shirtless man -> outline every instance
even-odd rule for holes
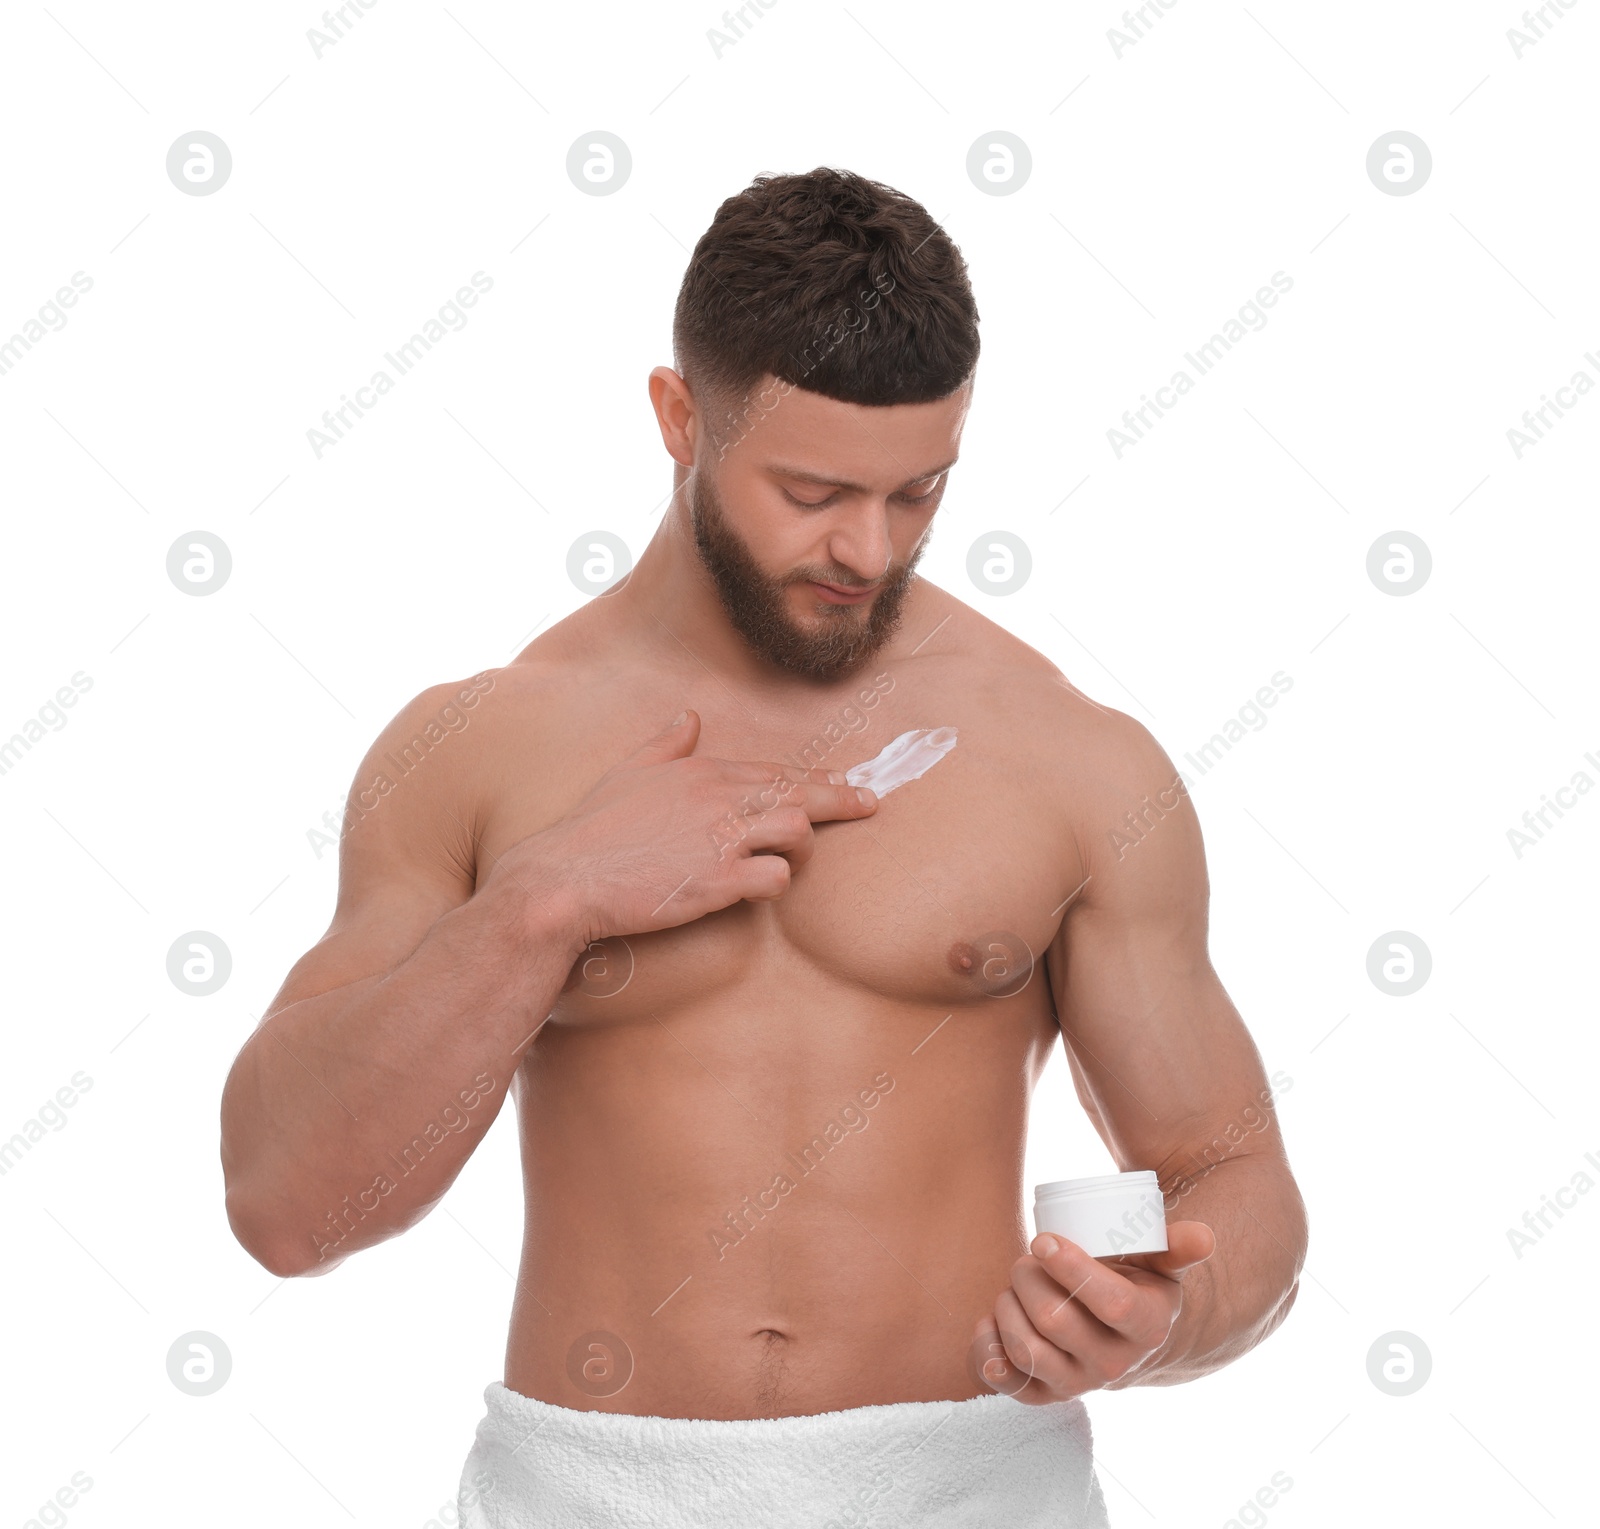
[[[424,691],[379,734],[351,789],[336,911],[326,935],[295,966],[232,1068],[222,1103],[222,1150],[229,1220],[245,1249],[279,1276],[316,1274],[414,1224],[439,1202],[510,1094],[516,1098],[525,1182],[525,1237],[504,1369],[462,1481],[473,1523],[1104,1523],[1081,1396],[1098,1388],[1185,1382],[1228,1363],[1273,1331],[1293,1303],[1306,1232],[1257,1051],[1207,957],[1207,879],[1197,818],[1172,762],[1139,722],[1086,698],[1042,655],[914,572],[959,450],[978,350],[977,315],[960,254],[917,202],[843,171],[759,179],[723,206],[695,252],[677,304],[674,359],[648,381],[676,492],[631,576],[551,629],[506,667]],[[1169,1251],[1095,1260],[1071,1243],[1026,1236],[1021,1181],[1029,1099],[1060,1034],[1083,1107],[1121,1169],[1155,1169],[1167,1197]],[[858,792],[842,772],[926,729],[954,729],[954,747],[892,793]]]

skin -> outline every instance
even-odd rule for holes
[[[1041,655],[919,575],[906,584],[899,626],[854,671],[821,679],[769,661],[731,625],[694,543],[688,508],[700,473],[758,566],[802,637],[866,618],[872,605],[830,606],[800,574],[872,590],[915,561],[958,453],[970,389],[933,403],[864,409],[795,389],[734,444],[665,366],[650,374],[651,399],[676,482],[669,511],[628,579],[477,680],[424,690],[380,735],[356,776],[363,789],[442,707],[466,719],[346,828],[334,921],[293,969],[234,1064],[222,1098],[222,1154],[230,1221],[244,1248],[277,1275],[314,1275],[416,1223],[443,1195],[508,1097],[517,1100],[527,1219],[503,1376],[513,1390],[567,1407],[706,1419],[778,1416],[1006,1391],[1031,1404],[1127,1384],[1168,1384],[1209,1373],[1263,1339],[1290,1309],[1304,1255],[1305,1223],[1258,1054],[1206,955],[1207,883],[1198,822],[1169,758],[1138,722],[1084,697]],[[1085,1109],[1120,1168],[1155,1168],[1168,1195],[1169,1253],[1094,1260],[1070,1244],[1026,1243],[1021,1180],[1030,1093],[1059,1041]],[[880,801],[843,784],[843,772],[906,730],[955,725],[960,743],[926,775]],[[834,491],[778,467],[851,484]],[[1128,812],[1145,821],[1130,849]]]

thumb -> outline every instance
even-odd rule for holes
[[[1213,1229],[1207,1224],[1194,1221],[1176,1221],[1168,1224],[1168,1249],[1163,1252],[1129,1255],[1126,1262],[1134,1262],[1152,1272],[1175,1278],[1191,1267],[1208,1259],[1215,1250],[1217,1240]]]
[[[621,762],[619,768],[647,766],[685,757],[693,752],[700,733],[700,717],[696,711],[686,710],[675,720]]]

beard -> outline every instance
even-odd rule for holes
[[[898,629],[903,613],[902,605],[927,538],[921,538],[905,563],[890,568],[876,596],[860,605],[835,605],[817,599],[818,625],[802,626],[791,618],[783,595],[789,586],[814,580],[846,588],[862,588],[863,582],[851,572],[828,568],[801,567],[775,579],[765,574],[745,542],[728,522],[709,476],[696,470],[690,481],[691,522],[696,546],[728,620],[756,655],[779,667],[809,679],[826,682],[844,677],[864,666]]]

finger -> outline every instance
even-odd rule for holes
[[[784,780],[802,784],[823,784],[844,785],[847,779],[845,772],[820,768],[807,768],[796,765],[767,761],[726,761],[737,774],[736,778],[752,781],[760,780],[770,782]]]
[[[970,1350],[972,1361],[979,1381],[997,1391],[1010,1394],[1026,1382],[1026,1377],[1019,1375],[1012,1366],[1006,1354],[993,1313],[984,1313],[976,1325]]]
[[[1080,1393],[1096,1384],[1076,1357],[1061,1350],[1037,1331],[1012,1289],[1007,1289],[996,1299],[995,1318],[1000,1340],[1015,1374],[1003,1377],[1002,1388],[1015,1399],[1025,1401],[1059,1400]],[[1028,1376],[1027,1383],[1017,1388],[1018,1376]]]
[[[1114,1344],[1126,1343],[1124,1337],[1101,1321],[1063,1289],[1036,1258],[1019,1259],[1012,1272],[1012,1290],[1037,1331],[1050,1342],[1065,1352],[1080,1357]]]
[[[1216,1249],[1216,1237],[1212,1228],[1204,1223],[1192,1221],[1168,1223],[1168,1249],[1161,1252],[1126,1255],[1118,1261],[1173,1278],[1179,1277],[1188,1269],[1208,1259]]]
[[[879,798],[870,788],[851,786],[847,784],[810,784],[798,788],[803,796],[802,804],[812,822],[847,820],[867,817],[876,812]]]
[[[804,811],[797,807],[785,806],[744,819],[745,832],[737,847],[742,854],[768,853],[788,856],[791,866],[798,868],[807,862],[814,852],[815,842],[811,822]]]
[[[698,741],[701,724],[699,714],[692,710],[684,710],[676,721],[672,722],[621,761],[617,768],[637,767],[662,763],[691,754]]]
[[[740,900],[774,900],[783,896],[790,886],[792,871],[789,861],[779,854],[757,854],[741,857],[728,877]]]
[[[791,775],[755,773],[762,770],[778,771],[779,767],[734,765],[734,769],[753,786],[760,781],[760,789],[747,793],[749,803],[763,812],[781,806],[803,808],[812,822],[861,818],[876,812],[878,797],[871,790],[840,783],[806,778],[813,774],[826,776],[826,772],[794,771]]]
[[[998,1393],[1014,1397],[1031,1383],[1031,1375],[1017,1367],[1009,1356],[993,1311],[980,1318],[972,1341],[971,1352],[978,1380]]]
[[[1127,1333],[1144,1325],[1147,1314],[1138,1286],[1114,1268],[1092,1257],[1076,1244],[1047,1232],[1033,1239],[1032,1250],[1042,1267],[1071,1299],[1078,1301],[1094,1316],[1116,1332]]]

